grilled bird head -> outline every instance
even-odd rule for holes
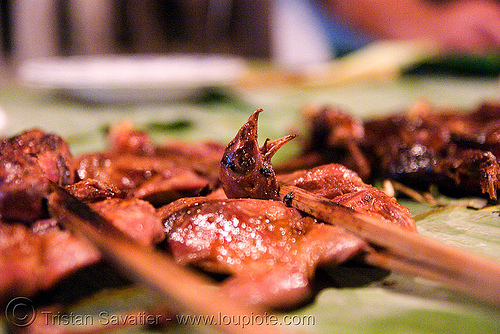
[[[275,200],[279,199],[279,190],[275,172],[271,163],[271,159],[280,147],[281,147],[296,136],[290,135],[272,141],[266,140],[262,147],[259,148],[257,130],[258,117],[262,109],[258,109],[252,113],[247,121],[240,129],[234,139],[230,142],[226,148],[222,159],[219,173],[219,177],[223,188],[228,198],[244,198],[271,199]]]

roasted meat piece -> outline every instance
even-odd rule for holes
[[[34,129],[10,138],[5,139],[0,142],[0,215],[4,221],[19,221],[29,224],[38,219],[47,218],[45,199],[50,191],[50,181],[57,183],[64,186],[72,183],[74,179],[74,171],[72,163],[72,157],[67,144],[63,139],[54,134],[48,134],[38,129]]]
[[[309,298],[311,293],[309,281],[318,265],[338,264],[360,253],[366,245],[363,241],[347,233],[341,228],[323,224],[310,217],[306,217],[298,211],[285,205],[281,202],[255,199],[229,199],[223,200],[203,198],[185,200],[181,199],[160,209],[160,214],[164,217],[164,221],[169,249],[176,261],[184,265],[194,265],[207,271],[235,275],[224,283],[222,288],[226,293],[254,304],[278,308],[292,307]]]
[[[136,156],[128,154],[116,155],[112,153],[91,153],[82,155],[77,158],[77,172],[79,180],[86,180],[90,179],[105,183],[130,196],[145,199],[157,205],[161,205],[182,197],[195,196],[201,194],[206,189],[211,188],[210,181],[196,173],[192,168],[179,166],[166,157],[158,156]]]
[[[89,182],[81,181],[65,188],[85,203],[86,201],[90,207],[98,213],[113,223],[116,227],[124,232],[140,243],[147,245],[153,245],[162,241],[165,237],[161,220],[152,204],[144,200],[132,197],[123,197],[121,193],[116,193],[112,190],[105,193],[109,195],[105,200],[96,201],[96,198],[102,195],[103,190],[110,190],[104,183],[94,188],[98,195],[93,194],[88,188]],[[49,198],[49,212],[52,212],[52,207],[59,204],[52,200],[52,194]]]
[[[206,141],[191,143],[179,141],[171,141],[163,144],[158,147],[158,153],[160,156],[167,157],[176,163],[177,165],[190,168],[203,178],[209,181],[211,186],[218,186],[219,178],[219,164],[223,154],[225,146],[218,142],[210,140],[206,140]]]
[[[53,219],[39,221],[30,228],[20,224],[7,224],[0,221],[0,306],[11,298],[18,296],[32,296],[40,291],[47,290],[62,278],[84,266],[97,262],[100,256],[97,250],[89,243],[76,237],[67,231],[61,229]]]
[[[86,203],[90,203],[102,201],[106,199],[115,198],[126,198],[127,194],[123,191],[117,188],[102,182],[92,179],[86,179],[65,187],[71,194]]]
[[[406,114],[395,114],[366,121],[362,124],[364,131],[360,131],[356,126],[346,127],[346,112],[340,118],[338,108],[326,107],[314,109],[308,108],[305,118],[311,125],[306,143],[301,154],[294,162],[283,165],[278,169],[289,171],[294,168],[310,167],[310,163],[322,164],[334,162],[343,164],[359,173],[365,181],[372,181],[376,179],[391,179],[418,190],[426,191],[435,184],[442,193],[451,196],[486,196],[493,200],[497,200],[497,190],[500,185],[500,167],[497,156],[500,152],[500,105],[492,103],[485,103],[472,112],[437,108],[420,100]],[[327,123],[317,122],[318,119],[338,119]],[[350,140],[332,140],[332,138],[346,138]],[[351,123],[357,124],[354,118]]]
[[[497,191],[500,186],[500,166],[496,157],[489,151],[475,150],[471,149],[458,152],[455,156],[443,158],[439,160],[435,167],[435,179],[434,183],[439,185],[439,189],[444,193],[453,195],[458,194],[464,194],[476,196],[480,196],[487,194],[493,200],[497,200]]]
[[[144,199],[158,206],[163,205],[179,198],[206,194],[217,187],[218,181],[217,174],[218,166],[224,147],[213,142],[193,143],[194,144],[174,142],[162,145],[154,145],[149,137],[145,134],[132,128],[126,123],[113,127],[110,132],[110,149],[105,152],[84,154],[76,158],[76,171],[78,180],[93,179],[110,185],[132,196]]]
[[[160,145],[156,145],[147,133],[141,131],[133,128],[129,122],[123,122],[112,127],[109,134],[108,139],[110,146],[109,151],[120,156],[125,155],[124,161],[120,165],[131,164],[128,166],[138,169],[154,168],[163,170],[170,166],[174,166],[192,169],[196,173],[207,180],[211,183],[216,183],[218,176],[218,166],[224,150],[224,145],[217,142],[209,140],[200,142],[192,143],[181,141],[169,141]],[[140,160],[134,163],[130,156],[135,157],[150,157],[152,161],[148,163],[147,160]]]
[[[41,130],[37,129],[33,129],[22,133],[16,136],[3,140],[0,144],[0,152],[1,156],[20,155],[34,157],[42,169],[46,177],[53,182],[63,185],[72,184],[74,177],[74,171],[72,167],[72,155],[66,141],[56,134],[48,134]]]
[[[44,203],[46,197],[50,191],[50,181],[44,176],[43,171],[35,159],[29,156],[17,154],[12,156],[0,156],[0,214],[2,218],[7,221],[18,221],[30,224],[39,219],[47,217],[46,207]]]
[[[342,165],[334,164],[327,164],[309,170],[301,171],[286,175],[279,176],[279,180],[284,184],[296,186],[312,193],[332,200],[332,201],[368,215],[380,218],[390,224],[394,224],[402,228],[412,231],[416,231],[415,224],[410,212],[407,208],[398,203],[395,198],[387,195],[383,192],[374,187],[364,183],[356,173],[348,169]]]
[[[157,244],[165,238],[163,231],[163,227],[155,208],[148,202],[134,198],[124,199],[116,198],[112,198],[99,202],[91,203],[90,207],[112,222],[116,227],[124,232],[140,243],[147,245]]]
[[[10,297],[19,296],[32,296],[51,287],[56,283],[80,269],[96,263],[101,259],[100,253],[89,242],[76,236],[60,226],[55,218],[35,222],[30,228],[20,224],[7,224],[0,221],[0,305]],[[142,244],[154,245],[162,241],[165,237],[161,220],[153,206],[147,202],[139,199],[112,198],[90,204],[92,208],[107,218],[118,228]]]
[[[342,165],[336,164],[328,164],[305,170],[301,170],[291,173],[278,175],[279,182],[284,184],[296,186],[320,196],[331,199],[338,196],[367,189],[372,187],[363,182],[356,172],[349,169]]]
[[[162,241],[164,237],[163,229],[155,208],[147,201],[132,197],[127,197],[125,193],[107,184],[90,179],[87,179],[66,187],[71,194],[90,206],[93,209],[112,222],[115,226],[129,235],[138,242],[147,245],[156,244]]]
[[[488,136],[491,140],[492,127],[500,118],[500,105],[495,113],[493,106],[483,106],[471,113],[460,113],[456,111],[434,110],[430,105],[418,105],[413,107],[409,113],[369,121],[365,123],[366,138],[363,144],[365,152],[374,152],[373,156],[369,157],[373,166],[379,166],[376,176],[393,179],[418,190],[426,190],[432,185],[436,185],[442,193],[455,197],[472,195],[477,196],[485,194],[494,201],[497,197],[497,190],[500,185],[500,167],[497,159],[492,152],[500,143],[493,140],[485,141]]]
[[[316,161],[315,165],[323,164],[322,155],[337,157],[343,157],[344,163],[355,169],[362,178],[368,178],[370,174],[370,168],[368,162],[360,150],[360,144],[364,138],[364,127],[362,121],[348,114],[339,108],[329,108],[323,107],[311,106],[302,110],[303,116],[308,129],[309,138],[305,141],[304,154],[310,162]]]
[[[155,151],[155,144],[148,134],[142,131],[135,129],[130,121],[124,121],[112,127],[111,126],[108,136],[108,141],[110,145],[110,150],[116,153],[123,153],[137,155],[152,155]]]

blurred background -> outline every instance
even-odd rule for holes
[[[303,64],[323,62],[358,49],[376,40],[410,40],[422,39],[434,42],[443,49],[474,54],[500,50],[500,2],[493,0],[333,0],[259,0],[143,0],[101,0],[0,0],[0,59],[4,73],[6,67],[14,67],[26,59],[55,56],[106,54],[159,53],[181,52],[196,53],[228,53],[254,59],[272,60],[279,64],[292,67]]]
[[[0,50],[4,73],[7,66],[14,67],[24,60],[43,57],[94,54],[168,53],[173,52],[206,53],[227,53],[254,59],[275,59],[282,64],[329,60],[335,55],[365,44],[369,39],[349,32],[342,23],[330,19],[320,3],[295,0],[176,0],[162,1],[146,0],[104,1],[80,0],[0,0]],[[335,51],[333,43],[334,38],[337,42]]]
[[[500,2],[493,0],[333,0],[259,0],[143,0],[101,0],[0,0],[0,74],[11,73],[26,60],[55,56],[115,54],[165,54],[172,53],[211,54],[226,54],[240,56],[246,59],[270,61],[283,67],[296,69],[303,65],[325,63],[380,41],[426,41],[440,49],[432,48],[432,55],[440,54],[495,55],[479,62],[462,61],[461,65],[472,67],[497,66],[491,72],[496,75],[500,66]],[[401,56],[401,52],[385,48],[372,58]],[[404,56],[418,60],[423,50],[418,49],[416,53]],[[359,66],[368,63],[364,59],[354,65]]]
[[[256,1],[243,0],[233,1],[219,0],[201,1],[197,0],[167,1],[138,1],[134,0],[118,1],[109,0],[95,1],[42,0],[38,1],[22,0],[17,1],[1,0],[2,52],[4,56],[19,59],[55,55],[118,53],[187,51],[192,52],[231,52],[252,56],[266,57],[269,53],[268,1]]]

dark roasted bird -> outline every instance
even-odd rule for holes
[[[391,179],[419,191],[428,191],[431,186],[436,186],[441,193],[452,197],[471,196],[486,196],[493,200],[497,200],[497,191],[500,185],[500,166],[498,160],[500,152],[500,105],[493,103],[484,103],[472,112],[436,108],[424,102],[418,102],[407,113],[390,115],[360,123],[353,118],[349,123],[347,113],[328,106],[314,109],[306,108],[305,118],[309,125],[306,143],[300,156],[290,162],[280,166],[279,170],[287,170],[314,165],[334,162],[343,164],[359,173],[365,181],[372,182],[377,179]]]
[[[366,250],[368,246],[365,241],[347,232],[341,227],[327,225],[277,200],[280,182],[297,186],[321,195],[357,211],[381,217],[389,224],[394,224],[415,232],[415,225],[408,210],[397,203],[395,199],[364,183],[355,173],[340,165],[332,164],[318,167],[313,170],[275,176],[265,144],[260,150],[257,141],[257,109],[227,147],[221,162],[221,182],[228,199],[203,197],[178,200],[160,209],[167,233],[168,247],[177,262],[198,267],[208,271],[232,275],[221,286],[225,293],[250,303],[277,308],[286,308],[296,306],[311,297],[311,282],[317,267],[337,265],[350,259]],[[291,138],[286,137],[273,142],[280,146]],[[270,171],[264,175],[260,170],[264,164]]]

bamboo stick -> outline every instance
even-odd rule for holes
[[[376,255],[368,255],[367,259],[372,263],[385,268],[403,271],[439,281],[500,307],[500,265],[496,262],[486,258],[408,231],[340,205],[329,200],[293,186],[281,186],[280,195],[286,203],[327,223],[342,226],[350,232],[383,249],[391,257],[383,257]]]
[[[210,280],[203,278],[187,269],[176,264],[173,260],[150,247],[141,246],[84,203],[59,186],[53,185],[57,195],[50,198],[50,208],[53,215],[70,229],[85,237],[90,241],[110,260],[127,274],[132,274],[136,281],[144,283],[165,297],[165,303],[177,311],[184,312],[214,320],[210,325],[222,332],[230,334],[243,333],[256,333],[261,334],[282,333],[281,328],[275,324],[250,322],[242,327],[242,317],[249,318],[266,314],[264,310],[246,307],[240,302],[221,295]],[[227,319],[237,319],[241,321],[235,321],[217,322],[221,314]]]
[[[465,281],[453,276],[448,273],[444,272],[438,268],[429,267],[424,264],[408,261],[394,256],[384,252],[378,252],[372,251],[365,254],[364,259],[365,263],[370,265],[389,270],[398,272],[406,275],[420,277],[435,282],[443,284],[453,289],[494,305],[498,306],[497,300],[495,296],[492,296],[483,290],[472,287]]]

